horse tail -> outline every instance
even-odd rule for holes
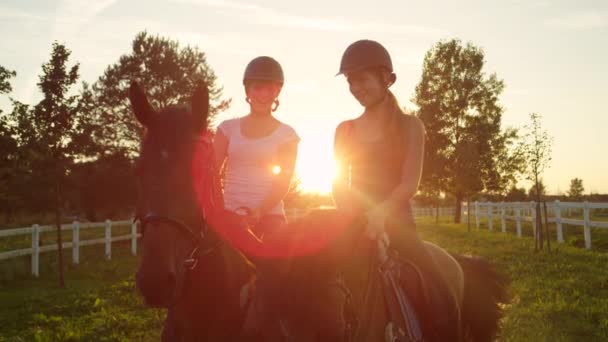
[[[503,316],[503,312],[502,305],[509,302],[509,297],[507,291],[509,280],[505,277],[499,274],[489,262],[479,257],[458,255],[453,256],[461,266],[464,274],[464,293],[461,311],[462,327],[465,341],[483,342],[490,341],[494,341],[499,329],[499,321]]]

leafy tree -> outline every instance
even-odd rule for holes
[[[9,70],[0,65],[0,94],[4,94],[8,93],[12,91],[12,87],[9,81],[9,79],[16,76],[16,72],[14,71]]]
[[[18,204],[19,199],[18,194],[17,179],[19,175],[16,168],[18,163],[18,144],[14,137],[14,128],[10,121],[8,116],[2,114],[2,110],[0,108],[0,204],[5,214],[5,222],[9,221]],[[13,90],[9,80],[17,74],[1,66],[0,67],[0,94],[6,94]]]
[[[77,156],[82,155],[82,150],[79,141],[83,140],[83,131],[80,124],[83,120],[83,112],[78,109],[78,95],[70,95],[70,90],[79,78],[79,65],[67,66],[71,52],[62,44],[54,42],[49,61],[42,66],[42,73],[39,77],[38,87],[43,95],[43,99],[30,110],[28,106],[15,103],[13,121],[17,123],[16,132],[20,146],[25,152],[25,159],[28,163],[32,178],[36,183],[29,185],[37,190],[39,195],[47,195],[53,205],[57,235],[60,286],[64,286],[63,267],[63,257],[61,228],[61,211],[64,204],[64,188],[67,182],[68,171]]]
[[[530,188],[528,190],[528,198],[532,200],[537,201],[538,198],[541,198],[546,195],[546,187],[543,180],[539,178],[539,182],[538,185],[534,184],[532,184]]]
[[[551,152],[552,138],[547,131],[542,128],[540,115],[536,113],[530,113],[530,123],[524,127],[524,133],[518,147],[518,153],[525,161],[522,170],[527,179],[533,182],[533,191],[530,192],[531,197],[536,201],[536,223],[535,246],[535,250],[543,249],[544,239],[543,235],[541,209],[541,203],[545,189],[541,179],[543,171],[548,167],[551,160]],[[548,231],[548,226],[544,228]]]
[[[189,46],[181,47],[177,41],[162,37],[150,35],[146,32],[140,32],[133,41],[131,52],[120,57],[118,62],[107,67],[103,75],[93,84],[88,102],[90,113],[89,124],[98,128],[92,132],[100,153],[114,154],[116,151],[132,157],[138,153],[138,146],[142,132],[142,127],[133,117],[127,95],[130,82],[136,79],[147,91],[149,100],[154,107],[159,108],[174,104],[186,103],[197,82],[202,79],[209,85],[211,106],[210,110],[211,118],[219,112],[228,108],[230,101],[222,98],[222,88],[217,85],[217,77],[207,62],[206,55],[197,49]]]
[[[525,188],[518,188],[514,185],[512,185],[512,186],[509,190],[505,196],[505,201],[514,202],[519,202],[526,201],[528,198]]]
[[[421,81],[417,86],[414,101],[419,107],[418,115],[423,122],[427,131],[422,188],[428,195],[443,192],[453,195],[456,202],[455,221],[460,222],[460,207],[463,200],[469,198],[482,191],[504,191],[513,180],[516,169],[517,156],[511,149],[517,132],[512,129],[501,131],[501,119],[503,110],[497,99],[504,89],[504,83],[495,74],[487,75],[483,72],[484,54],[482,50],[470,43],[463,46],[459,39],[438,42],[425,56]]]
[[[79,211],[84,213],[89,221],[96,221],[101,218],[114,217],[123,217],[134,212],[137,192],[135,174],[133,170],[133,161],[119,153],[104,155],[95,160],[75,164],[72,168],[70,177],[72,192],[70,196],[71,201]]]
[[[584,191],[584,188],[582,179],[578,178],[573,178],[570,183],[570,187],[568,191],[568,196],[574,200],[574,201],[578,201],[582,199]]]

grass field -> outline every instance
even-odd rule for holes
[[[489,232],[486,228],[467,232],[466,225],[449,224],[446,219],[438,224],[428,220],[422,220],[419,225],[420,234],[426,239],[442,246],[452,252],[478,255],[489,259],[500,272],[512,279],[510,290],[514,302],[505,308],[506,316],[502,323],[501,341],[608,341],[608,254],[600,250],[586,250],[567,243],[558,246],[554,243],[552,252],[535,253],[532,238],[517,238],[511,228],[508,234],[500,234],[500,222],[494,224],[495,231]],[[40,280],[29,278],[29,258],[0,264],[0,273],[12,269],[12,277],[5,276],[0,286],[0,341],[158,341],[164,315],[162,311],[145,309],[134,289],[133,276],[138,259],[130,255],[128,243],[113,247],[113,260],[104,261],[103,246],[88,247],[81,249],[81,265],[67,267],[66,289],[59,289],[56,284],[54,253],[45,253],[41,260]],[[598,236],[598,242],[604,239]]]
[[[137,266],[138,258],[130,255],[128,244],[123,244],[115,248],[112,261],[105,261],[103,246],[90,246],[81,250],[81,264],[77,266],[66,263],[66,288],[59,288],[56,271],[55,253],[46,253],[41,256],[41,277],[36,279],[26,276],[27,272],[16,272],[12,266],[14,280],[0,282],[0,341],[159,341],[165,313],[160,310],[145,309],[134,287],[134,271]],[[0,266],[0,270],[6,271],[7,265],[5,261]]]
[[[563,224],[562,228],[564,244],[581,248],[585,248],[584,231],[582,225],[575,225]],[[591,233],[592,250],[608,252],[608,229],[604,228],[598,228],[594,227],[590,229]],[[557,246],[557,228],[555,223],[549,223],[549,236],[551,240],[551,247]],[[532,224],[528,222],[522,222],[522,236],[532,238],[533,234]],[[516,235],[516,222],[512,220],[506,220],[506,232],[511,235]],[[492,225],[494,233],[501,233],[502,226],[500,219],[494,216]],[[480,219],[480,230],[489,230],[488,219],[484,217]],[[590,217],[591,221],[608,221],[608,217],[595,215]],[[566,217],[572,219],[583,220],[582,216],[576,215]],[[470,225],[471,229],[475,229],[475,220],[472,216]]]

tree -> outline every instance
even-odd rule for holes
[[[514,185],[512,185],[512,186],[507,193],[505,197],[505,201],[515,202],[519,202],[526,201],[528,198],[525,188],[518,188]]]
[[[9,70],[0,65],[0,94],[5,94],[11,92],[12,90],[11,83],[10,85],[9,79],[16,76],[16,72],[14,71]]]
[[[19,151],[17,142],[13,135],[15,135],[14,128],[8,116],[3,114],[0,108],[0,205],[4,210],[6,222],[10,221],[12,215],[19,203],[17,182],[20,174],[17,168]],[[6,94],[12,91],[12,87],[9,80],[17,75],[15,72],[6,69],[0,65],[0,94]]]
[[[425,126],[427,134],[425,146],[424,169],[422,177],[421,188],[430,194],[445,192],[454,196],[456,202],[455,221],[460,222],[461,202],[482,191],[504,191],[514,178],[517,155],[510,150],[517,135],[514,129],[501,130],[501,119],[503,110],[497,99],[504,89],[504,84],[494,73],[488,76],[483,72],[484,54],[482,50],[469,43],[464,47],[458,39],[438,42],[425,56],[421,81],[417,86],[414,101],[419,107],[418,114]]]
[[[83,131],[80,124],[83,120],[84,113],[78,108],[78,95],[69,95],[71,88],[78,80],[79,63],[69,67],[67,63],[71,52],[62,44],[54,42],[52,48],[50,60],[42,66],[42,73],[39,77],[38,87],[43,95],[42,100],[31,109],[23,104],[13,118],[17,125],[16,130],[20,146],[27,152],[27,158],[33,178],[37,180],[36,188],[40,194],[45,194],[50,197],[55,215],[55,223],[57,230],[59,277],[60,286],[64,287],[61,224],[61,213],[64,201],[64,188],[67,181],[67,172],[77,156],[83,153],[79,142],[83,140]]]
[[[98,221],[100,214],[105,218],[131,214],[135,211],[136,196],[137,190],[133,162],[121,153],[104,155],[94,160],[73,164],[70,177],[72,192],[70,198],[76,209],[85,214],[87,219],[91,221]]]
[[[537,200],[538,198],[546,195],[546,187],[543,180],[541,178],[538,185],[534,184],[532,184],[530,188],[528,190],[528,198],[532,199],[533,200]]]
[[[547,131],[542,128],[541,123],[541,116],[536,113],[530,113],[530,123],[524,127],[524,133],[521,138],[518,148],[518,153],[525,162],[521,170],[524,175],[526,175],[527,179],[533,182],[533,191],[530,193],[533,197],[536,203],[536,224],[535,245],[535,250],[543,249],[543,243],[544,239],[543,235],[541,211],[541,202],[543,199],[544,188],[541,177],[544,170],[548,167],[551,160],[551,150],[552,140]],[[548,231],[548,226],[544,228]]]
[[[131,52],[120,57],[117,63],[108,66],[104,73],[93,85],[91,91],[91,111],[88,119],[90,124],[99,128],[93,131],[95,141],[100,148],[99,153],[113,154],[118,151],[132,157],[137,155],[142,128],[133,117],[127,96],[129,85],[132,80],[137,80],[141,86],[147,89],[148,97],[152,105],[159,109],[174,104],[186,103],[192,90],[199,80],[204,80],[209,87],[211,104],[210,113],[211,118],[219,112],[228,108],[230,101],[222,99],[222,88],[217,85],[217,77],[207,62],[206,55],[197,49],[189,46],[182,48],[177,41],[158,36],[152,36],[145,32],[140,32],[134,39]]]
[[[584,188],[582,179],[578,178],[573,178],[570,183],[570,187],[568,191],[568,196],[574,200],[575,201],[580,201],[582,198],[584,192]]]

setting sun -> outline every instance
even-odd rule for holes
[[[323,144],[312,140],[307,142],[303,141],[300,147],[296,169],[296,177],[300,177],[302,189],[307,192],[312,192],[327,193],[331,192],[332,181],[336,174],[336,166],[333,159],[331,144]]]

